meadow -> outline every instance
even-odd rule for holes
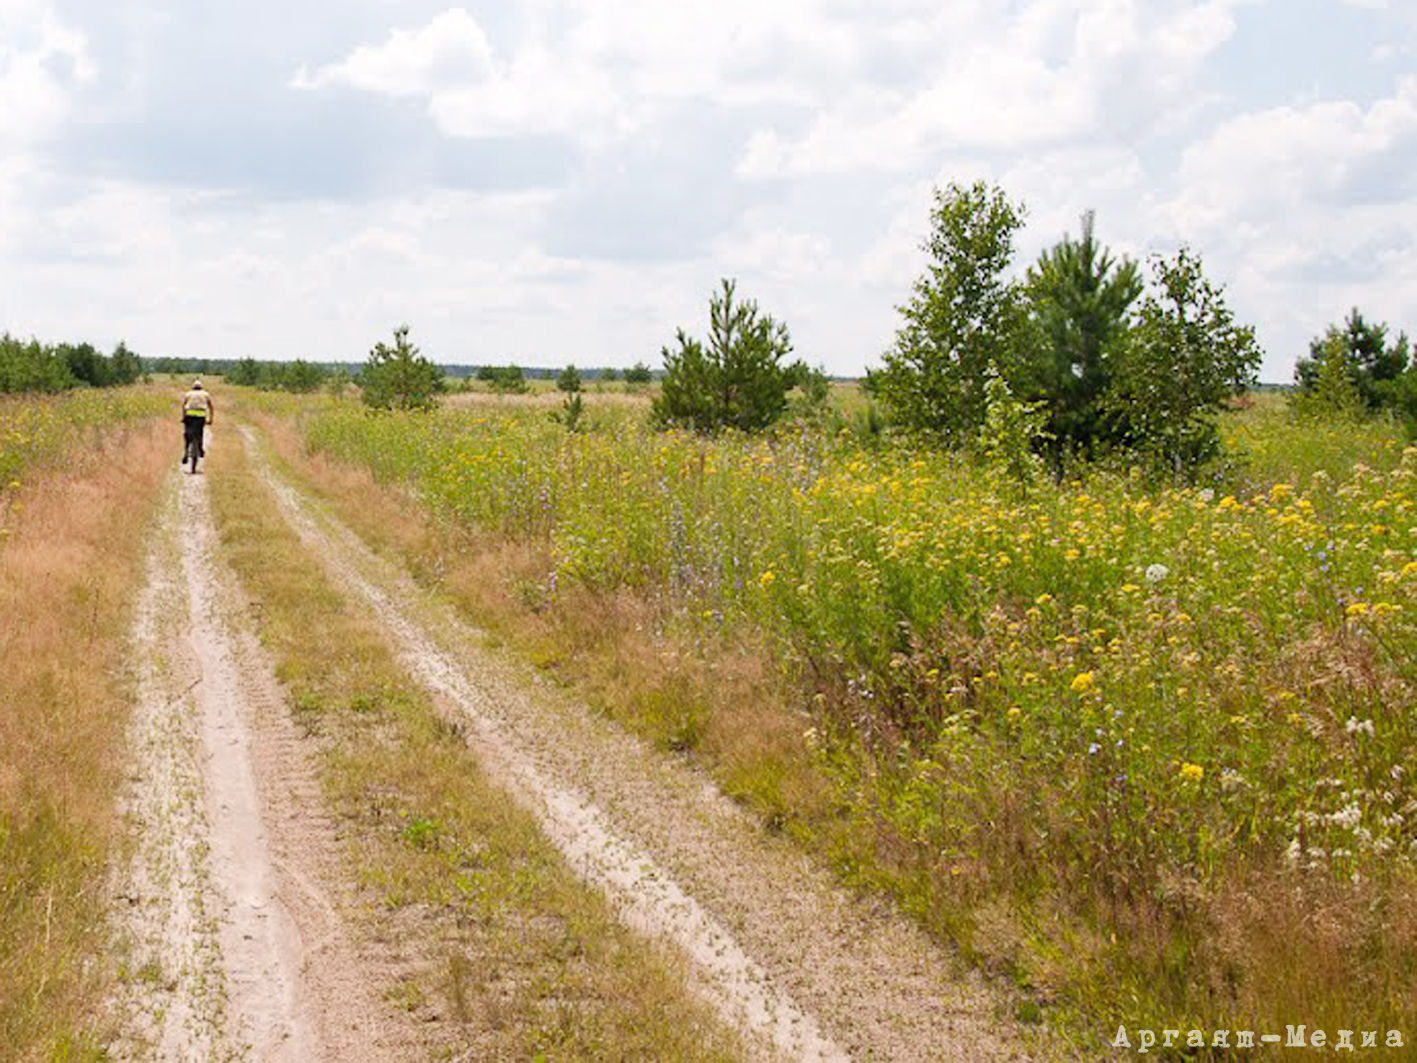
[[[370,416],[346,401],[305,403],[300,423],[311,451],[415,490],[435,524],[481,549],[518,543],[527,558],[509,591],[532,614],[581,609],[604,619],[626,595],[702,669],[728,647],[757,646],[780,694],[762,727],[790,732],[790,750],[753,762],[754,730],[733,707],[698,695],[640,721],[657,740],[730,772],[729,787],[863,888],[884,890],[979,963],[1025,986],[1039,1010],[1080,1031],[1114,1030],[1119,1022],[1250,1029],[1283,1022],[1413,1029],[1417,996],[1417,789],[1411,776],[1417,747],[1417,454],[1389,424],[1318,426],[1293,422],[1276,396],[1227,417],[1231,460],[1194,486],[1155,486],[1123,468],[1028,488],[957,456],[795,424],[770,438],[702,438],[647,429],[639,406],[591,400],[590,430],[575,433],[513,400],[424,416]]]
[[[55,464],[72,455],[84,453],[87,447],[101,442],[103,428],[120,422],[159,415],[177,407],[173,395],[156,389],[80,389],[56,395],[0,396],[0,498],[19,487],[28,468]]]
[[[176,425],[152,420],[173,409],[171,396],[154,390],[77,391],[56,397],[0,398],[0,684],[0,1044],[6,1059],[99,1059],[94,1033],[104,996],[106,965],[94,962],[108,946],[102,897],[111,865],[123,848],[123,824],[112,804],[125,772],[122,755],[129,709],[126,640],[152,506],[176,448]]]

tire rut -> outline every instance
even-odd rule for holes
[[[317,777],[285,708],[283,695],[254,638],[240,622],[233,604],[241,601],[232,575],[221,562],[204,480],[183,475],[163,514],[134,631],[139,700],[131,738],[137,758],[125,803],[137,842],[132,862],[115,884],[127,937],[128,973],[114,1006],[121,1032],[108,1048],[116,1059],[380,1060],[410,1058],[415,1039],[405,1034],[376,1001],[376,972],[355,952],[330,891],[338,856],[332,826],[324,817]]]
[[[1055,1058],[1065,1054],[1000,1015],[1006,1002],[887,904],[853,898],[786,841],[769,838],[707,779],[526,676],[511,662],[485,649],[483,636],[413,583],[407,573],[373,554],[350,530],[273,473],[250,429],[242,429],[246,446],[293,527],[324,561],[330,577],[371,608],[390,633],[404,663],[471,732],[469,742],[487,767],[524,801],[574,869],[609,895],[625,922],[641,932],[674,942],[690,956],[696,988],[731,1021],[764,1039],[783,1055],[793,1059],[986,1060]]]

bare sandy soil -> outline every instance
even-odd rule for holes
[[[116,872],[113,887],[123,932],[120,993],[111,1006],[119,1032],[107,1048],[120,1060],[387,1060],[426,1058],[413,1031],[377,999],[377,987],[385,983],[376,958],[356,948],[341,916],[334,831],[322,814],[318,783],[267,661],[239,615],[241,597],[219,557],[203,476],[182,475],[164,510],[134,634],[138,703],[130,742],[136,756],[123,799],[135,842],[130,864]]]
[[[682,947],[690,959],[696,988],[732,1022],[784,1057],[797,1059],[946,1060],[1053,1059],[1065,1053],[1009,1019],[1010,1004],[1000,993],[962,970],[954,958],[887,905],[851,897],[788,842],[768,836],[702,775],[626,734],[487,648],[484,637],[415,585],[403,570],[372,554],[352,533],[265,467],[264,474],[292,525],[322,559],[334,581],[381,619],[405,665],[464,727],[479,759],[531,809],[572,866],[609,896],[629,926]],[[245,438],[254,461],[263,461],[250,432]]]

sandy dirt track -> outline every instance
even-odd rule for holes
[[[384,625],[405,666],[468,731],[470,744],[485,766],[530,808],[573,867],[608,895],[628,925],[685,949],[698,990],[732,1022],[787,1059],[1008,1060],[1058,1058],[1063,1054],[1007,1019],[1008,1004],[888,906],[850,897],[785,841],[767,836],[701,774],[637,741],[485,647],[486,639],[414,584],[402,569],[374,555],[346,527],[272,472],[252,431],[244,441],[288,519],[350,599],[363,602]]]
[[[337,853],[332,826],[322,816],[319,788],[269,665],[239,615],[240,593],[220,560],[203,477],[182,474],[162,512],[134,634],[138,698],[131,739],[136,756],[123,800],[136,842],[132,860],[114,876],[124,940],[122,990],[112,1006],[121,1032],[108,1049],[116,1060],[390,1060],[424,1058],[412,1033],[377,1000],[378,968],[353,947],[336,907]]]

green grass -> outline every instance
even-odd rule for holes
[[[353,410],[323,412],[305,425],[313,449],[414,487],[442,523],[537,546],[546,568],[520,574],[528,609],[555,610],[573,587],[649,600],[664,623],[713,640],[739,633],[765,642],[804,713],[802,753],[834,790],[835,821],[796,826],[830,847],[848,879],[894,892],[925,922],[1016,978],[1103,1025],[1136,1011],[1206,1026],[1358,1012],[1412,1025],[1417,988],[1417,911],[1414,906],[1417,720],[1401,707],[1417,703],[1417,459],[1382,422],[1331,430],[1293,423],[1269,400],[1226,420],[1225,434],[1249,456],[1204,487],[1156,489],[1137,476],[1105,472],[1028,492],[952,456],[892,447],[862,450],[847,437],[796,429],[770,441],[651,433],[628,415],[576,436],[525,410],[370,419]],[[1302,986],[1276,973],[1306,963],[1315,975]]]

